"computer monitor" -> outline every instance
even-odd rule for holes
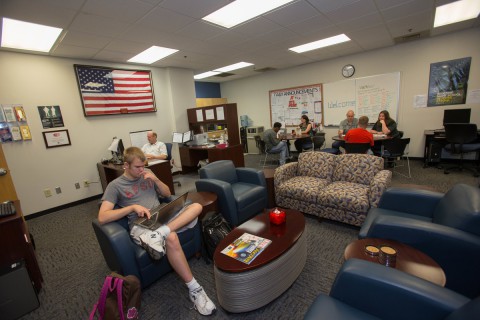
[[[448,123],[470,123],[470,121],[471,109],[445,109],[444,112],[443,124]]]
[[[114,137],[112,142],[108,149],[112,154],[112,162],[118,164],[122,164],[123,162],[123,156],[125,148],[124,147],[122,140],[115,137]]]

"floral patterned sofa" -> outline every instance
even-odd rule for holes
[[[361,226],[364,221],[369,208],[377,206],[381,196],[391,182],[391,171],[383,170],[384,164],[382,158],[366,154],[349,154],[335,155],[324,152],[304,152],[299,155],[298,161],[286,164],[276,169],[274,177],[276,204],[280,207],[295,209],[308,214],[357,226]]]

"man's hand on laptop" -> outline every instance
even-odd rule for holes
[[[137,213],[138,217],[147,217],[147,219],[150,219],[151,215],[150,210],[147,208],[140,205],[133,205],[133,211],[135,211]]]

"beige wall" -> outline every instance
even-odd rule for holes
[[[270,127],[269,90],[279,89],[319,83],[327,83],[342,80],[341,69],[345,64],[353,64],[356,69],[355,77],[362,77],[399,71],[401,75],[399,107],[398,112],[398,129],[405,131],[405,137],[411,137],[410,155],[414,157],[423,157],[424,137],[423,133],[425,129],[433,129],[442,127],[443,110],[453,106],[414,109],[413,100],[416,95],[424,95],[428,94],[429,71],[431,63],[466,57],[472,57],[469,82],[468,86],[469,90],[480,89],[480,36],[480,28],[464,31],[422,40],[415,41],[396,46],[311,64],[286,70],[273,71],[258,76],[222,83],[221,88],[222,96],[232,103],[237,103],[239,115],[248,115],[253,121],[255,126]],[[471,122],[476,123],[480,126],[480,104],[466,104],[472,111]],[[337,128],[327,128],[327,146],[331,145],[331,136],[336,133]],[[466,105],[456,105],[460,109]]]
[[[114,136],[122,138],[126,148],[130,145],[129,132],[150,129],[156,130],[160,141],[171,141],[171,133],[175,130],[186,130],[188,126],[185,109],[195,107],[195,91],[192,71],[184,69],[171,69],[151,68],[157,111],[156,113],[89,117],[84,116],[74,71],[73,64],[83,64],[134,69],[132,65],[117,65],[95,61],[83,61],[17,53],[0,52],[0,104],[22,104],[25,110],[33,139],[29,141],[3,144],[3,148],[23,210],[26,215],[97,195],[102,193],[101,184],[95,183],[85,189],[82,180],[99,181],[96,163],[103,158],[109,158],[108,146]],[[43,131],[37,107],[44,105],[60,105],[66,129],[68,129],[72,145],[63,147],[46,149],[42,135]],[[55,193],[52,197],[46,198],[43,192],[44,188],[49,188]],[[60,186],[63,192],[58,195],[54,192],[54,188]],[[81,182],[82,188],[77,190],[74,186],[74,182]],[[179,162],[178,150],[174,148],[174,155]],[[149,69],[144,66],[137,69]]]

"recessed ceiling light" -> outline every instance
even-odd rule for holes
[[[222,73],[220,72],[219,72],[210,71],[203,73],[195,75],[194,74],[194,79],[198,80],[201,79],[213,76]]]
[[[244,68],[253,65],[252,63],[244,62],[241,62],[234,64],[220,68],[214,70],[214,71],[219,72],[228,72],[234,70]]]
[[[128,60],[128,62],[140,63],[151,64],[172,54],[178,52],[178,50],[156,46],[153,46],[148,49],[135,56]]]
[[[467,20],[476,18],[480,12],[480,1],[476,0],[462,0],[440,6],[436,8],[434,27],[438,27]]]
[[[1,47],[44,52],[49,52],[62,31],[62,29],[58,28],[11,19],[7,18],[3,18]]]
[[[301,53],[329,46],[348,41],[351,39],[344,34],[343,34],[335,36],[331,37],[305,44],[295,47],[289,48],[289,50],[299,53]]]
[[[243,22],[291,2],[295,0],[268,0],[270,1],[262,0],[237,0],[206,16],[202,19],[227,28],[230,28]]]

